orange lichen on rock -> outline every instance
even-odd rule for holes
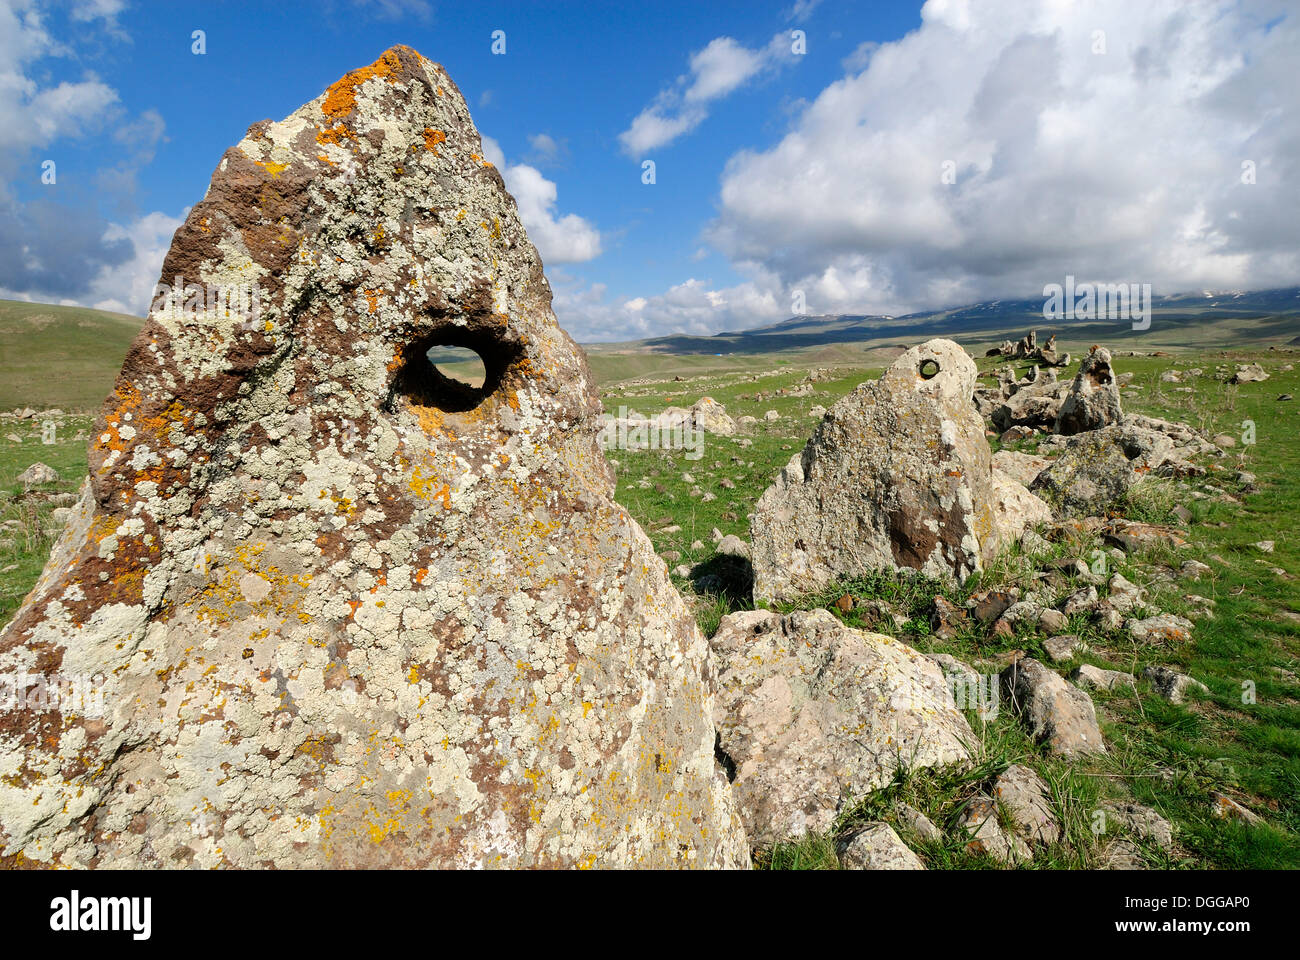
[[[114,392],[118,400],[115,410],[107,416],[105,430],[95,438],[94,448],[122,451],[125,445],[121,436],[120,429],[141,405],[142,395],[134,385],[126,384],[117,386]]]
[[[399,343],[394,345],[394,351],[393,358],[386,365],[387,371],[391,374],[401,367],[404,357],[404,344]]]
[[[339,123],[324,129],[316,137],[317,142],[323,144],[333,144],[338,145],[345,139],[355,139],[350,131],[343,123]]]
[[[174,401],[160,414],[155,416],[142,418],[140,422],[140,429],[162,440],[167,440],[172,426],[177,424],[184,430],[188,429],[192,414],[186,411],[179,401]]]
[[[390,50],[369,66],[352,71],[330,86],[327,90],[322,109],[325,114],[335,119],[341,119],[352,112],[356,105],[356,87],[374,77],[383,77],[391,83],[396,82],[393,75],[401,71],[401,63],[394,49]]]
[[[425,127],[423,132],[424,134],[424,142],[426,151],[432,152],[438,157],[437,145],[446,142],[446,133],[439,130],[435,130],[429,127]]]

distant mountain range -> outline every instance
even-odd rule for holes
[[[1136,332],[1129,321],[1105,320],[1051,321],[1043,319],[1044,298],[991,301],[900,316],[840,315],[796,316],[776,324],[707,336],[672,335],[631,342],[583,345],[592,354],[635,352],[698,354],[763,353],[845,343],[914,342],[918,339],[941,335],[967,342],[1021,337],[1026,330],[1037,329],[1044,336],[1056,332],[1063,342],[1089,340],[1141,340],[1168,346],[1206,346],[1232,343],[1244,336],[1251,340],[1293,337],[1300,333],[1300,286],[1263,291],[1202,292],[1153,297],[1151,329]]]
[[[1037,329],[1041,341],[1056,332],[1061,349],[1080,351],[1091,343],[1152,349],[1226,349],[1239,346],[1300,344],[1300,287],[1264,291],[1187,294],[1154,298],[1151,329],[1138,333],[1128,321],[1085,321],[1049,323],[1042,318],[1043,299],[998,300],[898,317],[853,315],[794,317],[772,325],[708,336],[668,336],[633,342],[584,345],[596,375],[606,381],[668,370],[687,373],[748,362],[761,355],[779,354],[775,361],[819,365],[853,365],[877,361],[921,340],[940,335],[957,340],[977,355],[989,344],[1022,337],[1029,329]],[[0,410],[14,407],[96,409],[111,388],[130,343],[144,322],[140,318],[85,308],[0,300]],[[472,377],[474,364],[464,364],[464,351],[435,351],[429,357],[455,375]]]

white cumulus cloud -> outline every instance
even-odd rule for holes
[[[849,73],[820,93],[776,146],[733,156],[722,177],[719,215],[705,235],[724,254],[779,278],[782,289],[805,288],[810,312],[895,312],[1008,295],[1034,296],[1067,273],[1092,279],[1152,282],[1158,291],[1295,284],[1300,268],[1294,235],[1300,204],[1297,192],[1300,86],[1285,79],[1300,46],[1296,11],[1281,4],[1106,0],[1083,4],[1022,0],[995,5],[929,0],[919,30],[848,61]],[[1245,163],[1253,165],[1256,183],[1242,183]]]
[[[708,117],[710,103],[726,96],[761,74],[793,61],[790,34],[778,32],[764,48],[750,49],[728,36],[717,37],[689,58],[690,72],[659,93],[653,102],[639,113],[618,139],[628,156],[639,157],[646,152],[664,146],[694,129]]]
[[[153,297],[155,284],[159,282],[161,266],[176,230],[182,225],[185,213],[180,217],[172,217],[160,212],[153,212],[124,225],[111,223],[105,235],[105,241],[130,240],[133,250],[133,256],[120,266],[102,268],[91,284],[91,293],[83,300],[95,308],[123,313],[146,314]]]
[[[514,197],[524,226],[545,264],[576,263],[594,259],[601,254],[601,238],[599,230],[587,220],[574,214],[557,215],[557,185],[546,178],[536,168],[526,164],[507,164],[503,151],[493,137],[483,136],[484,157],[499,169],[509,191]]]

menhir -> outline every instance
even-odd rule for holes
[[[710,651],[642,531],[612,499],[613,477],[596,443],[598,400],[581,351],[557,325],[541,262],[449,76],[413,50],[398,46],[278,123],[260,122],[221,161],[206,195],[176,234],[162,271],[175,296],[156,303],[100,415],[89,453],[90,481],[39,582],[0,640],[0,673],[90,680],[90,696],[37,697],[0,716],[0,855],[10,864],[108,867],[728,866],[748,863],[748,846],[723,773],[715,762]],[[437,374],[425,355],[434,346],[470,347],[484,359],[487,381],[475,390]]]

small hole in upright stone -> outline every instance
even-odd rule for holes
[[[489,335],[465,330],[453,330],[422,338],[404,352],[404,361],[393,381],[386,406],[391,410],[397,409],[399,399],[416,406],[434,408],[451,414],[473,411],[500,387],[517,355],[517,349],[499,342]]]
[[[925,359],[920,363],[919,374],[923,380],[930,380],[940,372],[940,367],[936,360],[932,359]]]

